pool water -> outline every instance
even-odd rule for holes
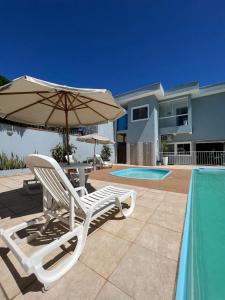
[[[215,299],[219,300],[225,299],[225,285],[224,281],[225,275],[225,170],[221,169],[210,170],[208,169],[193,170],[192,179],[191,194],[188,201],[190,201],[189,230],[187,241],[187,247],[186,268],[185,275],[183,279],[185,281],[182,299],[194,300],[205,299]],[[180,262],[185,264],[185,260]],[[185,238],[184,236],[183,243]]]
[[[129,169],[125,169],[117,171],[111,172],[112,175],[121,177],[137,179],[154,180],[161,180],[163,179],[170,174],[170,171],[168,170],[155,169],[141,168],[127,168]]]

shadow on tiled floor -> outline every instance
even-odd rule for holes
[[[1,193],[0,194],[0,227],[9,227],[14,225],[13,220],[18,224],[30,220],[34,217],[40,217],[42,210],[42,194],[38,193],[35,195],[29,195],[22,189],[17,189]],[[7,273],[9,273],[5,279],[1,279],[1,283],[6,285],[11,277],[17,286],[15,294],[12,294],[12,297],[19,292],[24,292],[25,287],[27,293],[32,292],[41,291],[42,287],[42,284],[38,282],[34,275],[27,276],[24,272],[20,273],[21,267],[8,248],[1,247],[4,245],[1,241],[0,245],[0,255],[1,259],[0,266],[1,269],[7,269]],[[21,248],[24,252],[28,256],[45,245],[50,243],[68,231],[68,227],[63,223],[53,219],[50,223],[45,232]],[[72,239],[60,247],[57,251],[47,258],[44,267],[46,269],[50,269],[71,253],[73,252],[76,246],[76,239]],[[91,224],[89,234],[90,235],[96,231],[105,223],[110,220],[116,220],[123,219],[123,217],[117,216],[119,209],[113,208]],[[18,237],[22,239],[28,237],[32,234],[37,233],[40,229],[42,223],[30,226],[23,230],[17,232]],[[87,187],[89,192],[96,190],[90,183]],[[8,218],[10,219],[6,226],[2,226]],[[38,283],[31,285],[35,280]],[[77,219],[77,222],[81,222],[82,220]],[[10,290],[7,295],[10,296]]]
[[[29,194],[22,188],[18,188],[20,189],[15,189],[7,191],[0,193],[0,219],[8,218],[14,218],[16,217],[29,215],[31,213],[31,209],[33,214],[36,213],[42,212],[42,190],[37,188],[37,192],[33,194]],[[88,192],[90,193],[95,191],[95,189],[91,184],[87,184],[86,188],[87,188]]]

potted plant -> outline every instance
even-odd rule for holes
[[[111,156],[112,152],[111,148],[107,145],[103,145],[101,152],[101,157],[103,160],[104,161],[109,161]]]
[[[162,144],[163,158],[163,165],[166,166],[168,165],[168,145],[164,143]]]
[[[51,152],[52,157],[58,162],[66,162],[66,158],[67,152],[65,146],[65,145],[59,143],[50,150]],[[73,154],[77,148],[72,144],[69,144],[68,147],[68,151],[69,155]]]

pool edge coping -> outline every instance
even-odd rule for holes
[[[172,173],[172,170],[161,169],[153,168],[143,168],[139,167],[135,168],[136,167],[130,167],[132,168],[128,168],[115,171],[111,172],[110,171],[110,175],[114,176],[119,177],[130,179],[138,180],[153,181],[161,181],[163,180]],[[162,178],[158,179],[150,179],[140,178],[136,178],[124,176],[117,175],[114,173],[118,173],[124,170],[128,170],[129,169],[143,169],[147,170],[148,169],[161,171],[165,171],[167,172]]]

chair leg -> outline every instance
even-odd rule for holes
[[[116,205],[119,207],[121,213],[125,218],[129,217],[132,213],[134,209],[136,201],[136,192],[134,191],[133,190],[130,196],[131,200],[131,203],[129,208],[122,208],[122,204],[117,197],[116,201]]]

